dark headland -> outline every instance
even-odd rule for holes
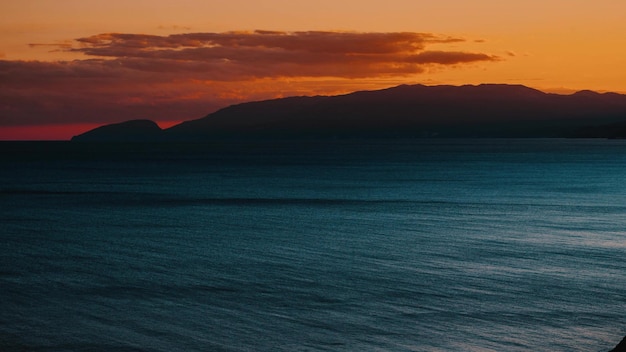
[[[626,337],[624,337],[616,347],[610,351],[608,352],[626,352]]]
[[[362,91],[336,96],[293,97],[238,104],[227,107],[196,120],[187,121],[167,129],[161,129],[152,121],[138,120],[103,126],[74,137],[72,141],[122,141],[126,142],[175,141],[343,139],[374,138],[612,138],[626,138],[626,95],[583,91],[568,95],[546,93],[520,85],[483,84],[476,86],[440,86],[406,85],[375,91]]]

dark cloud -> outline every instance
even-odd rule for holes
[[[108,33],[76,39],[73,43],[35,44],[30,46],[44,45],[85,55],[83,60],[49,62],[0,60],[0,126],[63,122],[114,122],[135,118],[150,118],[158,120],[182,120],[199,117],[219,107],[241,101],[315,92],[311,85],[320,80],[342,80],[350,82],[350,87],[358,87],[358,82],[379,79],[396,79],[422,73],[431,65],[442,67],[469,63],[497,61],[499,57],[483,53],[434,50],[427,50],[433,45],[463,42],[465,39],[426,33],[372,33],[313,31],[301,32],[256,31],[251,32],[199,33],[176,34],[165,36],[138,34]]]
[[[423,72],[423,65],[432,64],[446,65],[480,61],[494,61],[496,57],[480,53],[425,51],[427,45],[460,42],[464,39],[431,34],[406,32],[386,33],[326,32],[320,31],[297,32],[257,31],[253,32],[192,33],[164,36],[136,34],[108,33],[77,39],[80,46],[69,50],[94,57],[114,59],[120,67],[153,72],[193,72],[206,79],[231,80],[272,77],[331,77],[354,78],[407,75]]]
[[[297,51],[319,53],[330,53],[339,55],[358,54],[384,54],[410,52],[423,49],[427,44],[462,42],[462,38],[445,37],[427,33],[400,32],[392,33],[364,33],[319,31],[297,32],[257,31],[253,32],[192,33],[163,36],[136,34],[108,33],[77,39],[84,46],[75,50],[89,55],[108,56],[136,55],[147,50],[151,51],[164,49],[183,48],[254,48],[258,50],[270,49],[282,49],[288,51]]]
[[[425,51],[409,57],[408,56],[407,61],[418,64],[428,64],[451,65],[463,63],[467,63],[481,61],[493,61],[500,60],[500,58],[496,56],[479,53],[457,52],[435,51]]]

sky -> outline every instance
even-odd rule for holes
[[[401,84],[452,85],[489,83],[522,84],[548,92],[566,94],[585,89],[626,93],[626,0],[526,0],[522,1],[402,0],[373,1],[369,0],[273,0],[255,1],[233,0],[0,0],[0,140],[65,140],[100,125],[135,119],[151,119],[166,128],[182,121],[200,118],[223,107],[241,102],[297,95],[336,95],[358,90],[380,89]]]

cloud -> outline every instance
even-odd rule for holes
[[[67,42],[55,43],[29,43],[28,46],[33,47],[51,47],[59,49],[63,49],[67,50],[72,48],[72,44],[74,44],[70,41],[65,41]]]
[[[177,34],[166,36],[135,34],[107,33],[77,39],[80,47],[69,49],[90,56],[117,60],[120,66],[146,71],[157,71],[172,70],[178,72],[190,71],[200,73],[207,79],[228,80],[274,77],[329,77],[358,78],[380,76],[408,75],[423,72],[423,64],[445,65],[481,61],[493,61],[495,57],[480,53],[436,52],[424,51],[428,45],[461,42],[465,39],[425,33],[400,32],[387,33],[326,32],[320,31],[298,32],[256,31],[251,32],[201,33]]]
[[[85,46],[76,50],[91,55],[117,56],[121,54],[137,54],[144,50],[150,51],[177,48],[237,48],[278,49],[316,53],[353,54],[375,54],[409,52],[423,49],[427,44],[461,42],[465,39],[440,36],[429,33],[397,32],[389,33],[370,33],[319,31],[298,32],[260,31],[249,32],[199,33],[174,34],[167,36],[136,34],[108,33],[81,38],[75,40]]]
[[[164,36],[141,34],[105,33],[76,39],[71,42],[61,41],[51,44],[33,43],[32,47],[47,46],[84,55],[84,59],[69,61],[14,61],[0,60],[0,100],[9,103],[0,105],[0,126],[51,123],[117,122],[134,118],[149,118],[157,120],[183,120],[200,117],[216,109],[236,102],[297,94],[339,93],[326,85],[324,91],[316,90],[315,85],[323,86],[322,81],[343,82],[342,92],[358,89],[360,82],[368,82],[368,89],[372,80],[395,80],[423,73],[431,66],[454,67],[464,64],[499,61],[500,57],[478,52],[428,50],[432,47],[467,41],[465,39],[430,33],[399,32],[385,33],[317,31],[293,32],[271,31],[252,32],[187,33]]]
[[[183,30],[188,31],[192,29],[193,28],[189,26],[173,25],[159,25],[158,28],[160,30],[174,30],[178,31]]]
[[[457,52],[435,51],[425,51],[407,58],[409,62],[420,64],[430,64],[451,65],[481,61],[496,61],[501,59],[499,57],[491,55],[479,53]]]

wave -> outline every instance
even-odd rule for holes
[[[517,201],[506,202],[487,199],[480,202],[459,200],[441,199],[379,198],[344,198],[322,197],[205,197],[189,196],[163,193],[85,190],[62,190],[27,188],[5,188],[0,190],[0,195],[13,196],[49,196],[74,197],[74,201],[81,204],[94,204],[128,207],[144,206],[148,207],[197,206],[205,205],[212,206],[253,206],[323,206],[327,207],[338,206],[396,205],[460,207],[496,207],[504,209],[522,208],[553,209],[561,211],[621,214],[626,211],[626,205],[612,204],[575,204],[554,202],[546,203],[539,200]],[[66,201],[71,201],[69,197]]]

